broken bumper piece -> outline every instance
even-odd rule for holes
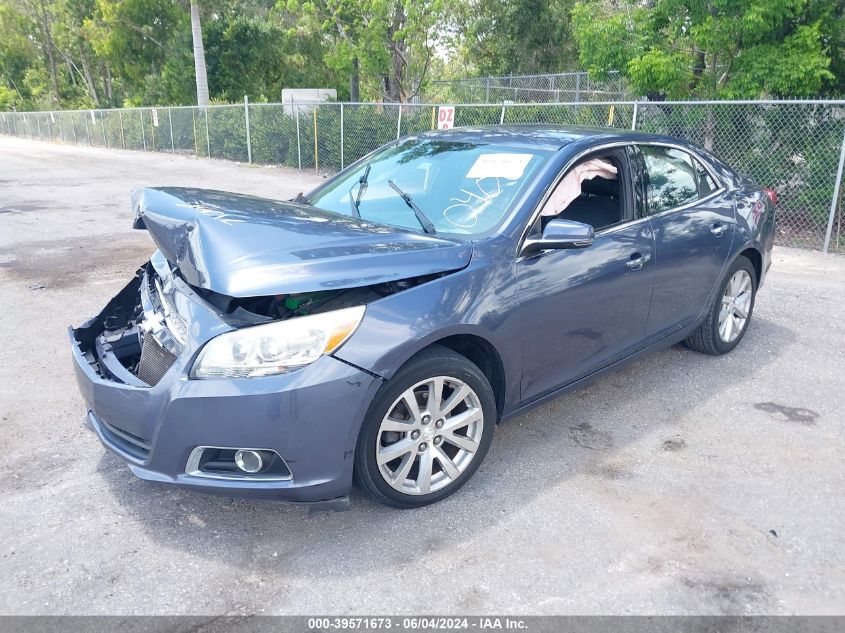
[[[149,310],[162,310],[165,302],[143,271],[106,306],[102,313],[79,328],[70,330],[76,380],[87,407],[85,422],[107,449],[124,461],[138,478],[219,494],[299,502],[329,502],[348,495],[352,478],[352,460],[358,428],[381,380],[331,356],[323,356],[311,364],[288,374],[255,378],[189,379],[189,368],[204,343],[216,335],[232,328],[176,281],[169,298],[173,312],[151,326]],[[235,463],[238,450],[253,451],[238,455],[261,458],[260,472],[243,472]],[[173,332],[176,315],[187,325],[184,332]],[[152,296],[144,288],[153,288]]]

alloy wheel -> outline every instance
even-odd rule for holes
[[[436,376],[417,383],[406,390],[395,400],[382,420],[376,438],[376,461],[383,479],[395,490],[410,495],[424,495],[446,488],[462,474],[473,460],[479,448],[483,431],[483,410],[478,396],[468,384],[457,378],[446,376]]]
[[[722,299],[719,317],[719,334],[722,341],[726,343],[731,343],[741,335],[747,323],[753,294],[752,281],[750,274],[745,269],[740,269],[732,276],[725,289]]]

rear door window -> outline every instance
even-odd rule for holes
[[[644,159],[647,181],[647,201],[649,214],[655,214],[688,204],[700,198],[699,185],[696,171],[700,168],[689,154],[683,151],[667,147],[642,145],[640,149]]]

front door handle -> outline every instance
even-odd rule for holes
[[[651,258],[651,254],[641,255],[637,252],[626,262],[626,266],[631,270],[640,270]]]
[[[711,227],[711,232],[714,236],[718,237],[722,236],[725,231],[726,227],[724,224],[717,222]]]

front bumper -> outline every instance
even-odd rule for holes
[[[84,327],[70,331],[76,380],[87,406],[86,425],[96,433],[105,447],[124,461],[138,478],[219,494],[301,502],[317,502],[346,496],[351,488],[354,450],[360,424],[381,380],[332,356],[325,356],[310,365],[285,375],[258,378],[191,380],[186,374],[201,345],[202,331],[217,332],[219,327],[196,326],[199,321],[189,321],[194,338],[154,387],[123,383],[101,372],[86,337],[78,334]],[[219,479],[188,474],[186,468],[191,451],[198,446],[259,448],[277,451],[289,467],[292,477],[285,480]]]

